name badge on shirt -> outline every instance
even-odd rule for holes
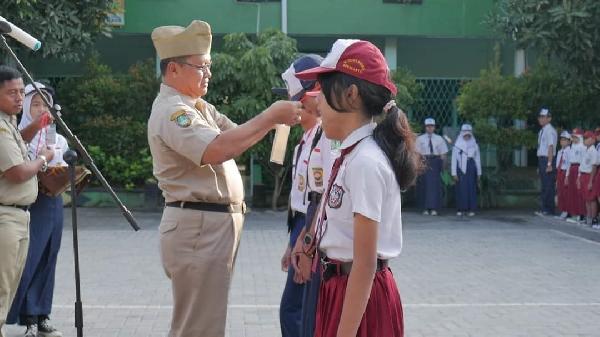
[[[345,191],[344,191],[343,187],[340,186],[336,184],[334,184],[331,189],[330,192],[328,202],[328,206],[333,209],[337,209],[341,207],[342,203],[343,196]]]

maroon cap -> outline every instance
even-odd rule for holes
[[[390,78],[390,71],[387,65],[385,58],[379,49],[370,42],[361,40],[339,39],[333,45],[331,51],[323,61],[319,67],[314,68],[297,73],[295,76],[303,80],[315,80],[319,74],[334,72],[341,72],[387,88],[393,95],[397,95],[397,88]]]
[[[584,134],[584,138],[595,138],[595,133],[592,131],[586,131]]]

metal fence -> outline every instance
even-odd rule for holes
[[[428,117],[434,118],[440,127],[448,126],[453,127],[457,127],[461,121],[458,115],[455,104],[455,100],[459,93],[461,86],[471,80],[462,78],[421,78],[416,81],[422,85],[422,91],[413,109],[410,113],[411,120],[421,122]]]

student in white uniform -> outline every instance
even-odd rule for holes
[[[309,54],[296,59],[281,76],[286,84],[286,88],[273,88],[274,92],[280,94],[284,93],[293,101],[299,101],[303,103],[300,125],[304,132],[294,151],[292,173],[292,185],[290,193],[290,210],[288,220],[288,229],[290,236],[281,263],[282,270],[289,272],[280,305],[280,324],[282,337],[298,337],[303,336],[303,300],[305,289],[305,283],[290,266],[291,262],[291,251],[300,235],[311,221],[324,187],[325,181],[330,165],[324,165],[324,161],[329,163],[330,144],[322,134],[320,115],[317,109],[316,96],[319,91],[316,81],[301,81],[294,76],[298,72],[319,66],[323,58],[314,54]]]
[[[439,210],[442,206],[442,187],[441,173],[443,169],[448,149],[446,142],[441,136],[435,133],[436,127],[436,121],[432,118],[426,118],[424,123],[425,125],[425,133],[417,137],[417,149],[426,160],[426,171],[418,178],[417,185],[417,198],[419,206],[423,211],[423,215],[437,215]]]
[[[324,272],[318,302],[315,337],[356,336],[365,337],[372,336],[403,337],[403,315],[399,293],[387,260],[399,256],[402,246],[401,192],[413,185],[422,166],[420,154],[416,151],[415,138],[405,114],[393,105],[391,100],[397,91],[389,76],[389,71],[384,57],[377,47],[367,41],[339,39],[319,67],[297,74],[300,79],[318,79],[323,93],[318,97],[324,133],[329,139],[341,141],[340,155],[334,163],[317,224],[317,246],[321,252],[317,255]],[[373,124],[373,119],[384,115],[378,125]]]
[[[554,158],[557,148],[557,143],[558,139],[557,132],[551,124],[552,116],[548,108],[542,108],[538,116],[538,121],[541,127],[538,136],[538,147],[537,151],[538,161],[538,173],[540,177],[541,185],[541,198],[540,196],[541,210],[535,213],[541,216],[550,215],[554,215],[555,211],[555,202],[554,204],[556,170],[554,166]]]
[[[480,179],[482,173],[479,147],[473,134],[473,130],[471,124],[463,124],[459,135],[453,148],[452,154],[451,173],[456,183],[455,189],[456,191],[457,216],[467,215],[474,216],[477,208],[477,190]]]
[[[568,215],[568,209],[567,205],[568,195],[568,184],[564,184],[567,177],[566,173],[569,167],[569,159],[571,140],[571,136],[568,131],[562,131],[560,137],[560,142],[561,148],[558,152],[556,158],[556,171],[557,169],[556,182],[557,204],[558,208],[561,212],[559,218],[563,220],[567,219]]]
[[[569,151],[569,168],[566,172],[565,184],[567,185],[567,209],[570,216],[567,220],[567,222],[574,223],[578,223],[582,221],[582,218],[585,213],[585,202],[582,195],[579,192],[577,185],[577,180],[580,164],[583,159],[583,154],[585,150],[585,146],[583,144],[583,131],[579,129],[574,129],[572,133],[571,144]]]
[[[594,181],[597,173],[598,157],[598,153],[595,147],[595,134],[591,131],[586,131],[584,135],[584,144],[586,148],[583,154],[583,158],[579,168],[577,184],[579,192],[582,196],[585,202],[586,208],[586,219],[585,224],[589,226],[593,226],[593,220],[597,215],[598,209],[596,201],[597,197],[597,193]]]

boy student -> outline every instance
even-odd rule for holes
[[[556,185],[558,208],[561,212],[560,219],[565,220],[568,216],[568,209],[567,205],[568,195],[568,186],[564,183],[567,177],[566,173],[569,168],[569,156],[571,140],[571,136],[568,131],[563,131],[560,136],[560,142],[561,148],[558,152],[556,158],[556,162],[557,176]]]
[[[585,201],[586,211],[586,225],[591,226],[593,220],[596,216],[598,211],[596,202],[598,191],[595,190],[594,181],[597,172],[598,158],[598,153],[595,147],[595,135],[591,130],[584,133],[584,144],[586,148],[583,155],[583,159],[580,165],[577,183],[579,191]]]

